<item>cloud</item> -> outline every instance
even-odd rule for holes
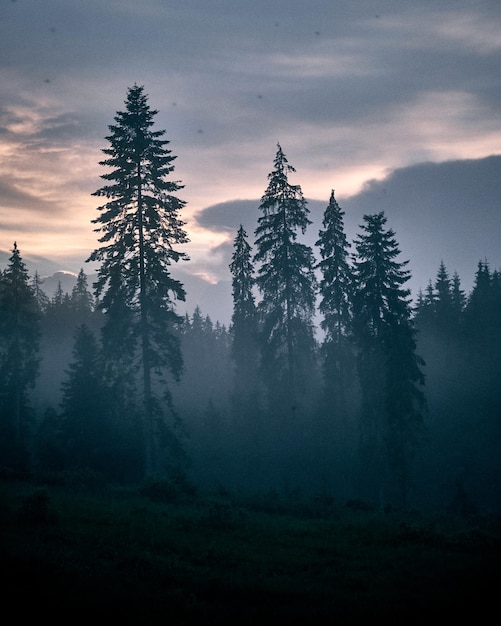
[[[127,88],[135,82],[145,86],[152,107],[158,109],[156,128],[165,129],[173,154],[178,156],[174,178],[186,185],[179,195],[188,202],[184,212],[192,242],[189,247],[195,271],[215,279],[225,270],[226,248],[239,219],[253,232],[251,215],[257,208],[234,205],[232,214],[222,219],[223,204],[235,198],[259,199],[265,188],[277,141],[283,146],[306,196],[324,207],[333,186],[341,199],[358,193],[367,179],[387,180],[389,172],[427,161],[481,158],[498,152],[501,141],[499,68],[501,64],[501,5],[485,0],[473,3],[466,0],[409,3],[386,0],[338,0],[255,0],[251,2],[192,0],[174,3],[161,0],[88,0],[81,2],[25,0],[4,5],[0,25],[0,82],[3,91],[0,112],[0,218],[8,228],[18,229],[30,251],[48,254],[51,250],[76,258],[77,250],[90,252],[98,241],[89,222],[96,216],[94,192],[100,185],[102,149],[116,110],[122,110]],[[207,206],[220,206],[209,221],[210,212],[195,216]],[[317,224],[316,205],[310,204]]]
[[[361,192],[350,197],[335,196],[345,213],[345,230],[351,242],[357,236],[364,215],[384,211],[388,221],[387,226],[395,230],[403,260],[409,259],[413,277],[411,287],[414,296],[420,288],[424,289],[430,279],[434,280],[442,259],[450,272],[458,271],[465,287],[471,289],[478,261],[488,258],[492,268],[501,268],[501,176],[501,156],[496,155],[482,159],[458,160],[441,163],[427,162],[387,172],[383,180],[370,180]],[[254,232],[259,214],[259,200],[236,200],[211,206],[197,214],[197,221],[204,228],[230,236],[243,224],[251,244],[254,240]],[[318,255],[315,245],[325,209],[329,199],[327,194],[325,200],[308,200],[312,223],[304,239]],[[220,256],[219,275],[220,280],[228,280],[232,245],[228,242],[216,248]]]
[[[207,207],[195,216],[197,223],[204,228],[218,232],[232,233],[236,233],[241,223],[245,229],[249,229],[251,225],[255,225],[257,210],[261,200],[232,200]]]
[[[9,222],[13,217],[17,224],[22,221],[18,211],[30,212],[39,211],[42,206],[48,212],[51,205],[45,203],[38,195],[29,193],[14,182],[7,176],[0,174],[0,195],[3,207],[8,207],[8,212],[4,209],[0,208],[0,220],[4,219]],[[10,214],[11,209],[17,210],[14,215]],[[25,224],[26,228],[29,225]]]

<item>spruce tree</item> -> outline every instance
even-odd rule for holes
[[[127,92],[124,111],[118,112],[106,138],[111,145],[102,152],[108,157],[99,163],[111,171],[101,176],[107,183],[93,194],[105,198],[107,202],[98,208],[100,214],[94,221],[101,245],[88,259],[100,263],[95,293],[106,316],[103,332],[105,354],[117,363],[126,364],[127,377],[130,381],[132,363],[137,358],[140,365],[144,439],[145,473],[150,474],[157,469],[155,452],[159,422],[163,419],[161,406],[156,390],[161,385],[164,399],[172,410],[171,394],[165,374],[177,380],[182,371],[182,360],[177,329],[183,319],[175,312],[175,300],[184,300],[185,294],[182,284],[171,276],[170,267],[172,263],[188,257],[176,247],[188,241],[179,213],[185,203],[173,195],[182,188],[179,182],[167,179],[174,169],[174,158],[167,146],[169,142],[163,139],[165,130],[152,130],[157,111],[151,109],[143,87],[135,85]]]
[[[327,406],[333,407],[338,413],[345,408],[345,390],[353,376],[353,352],[351,342],[351,309],[352,273],[349,250],[351,246],[347,239],[344,229],[344,211],[339,207],[332,189],[329,203],[324,213],[322,224],[324,228],[319,231],[319,238],[316,244],[319,248],[321,259],[317,266],[321,270],[319,311],[323,316],[321,327],[325,334],[322,346],[324,381],[324,393]]]
[[[67,464],[74,467],[86,468],[102,472],[112,451],[109,428],[106,423],[105,394],[100,363],[98,344],[93,334],[86,325],[83,324],[76,329],[74,337],[73,358],[66,371],[66,376],[62,383],[61,417],[62,421],[62,436]]]
[[[75,317],[76,326],[83,324],[88,324],[94,309],[94,299],[88,287],[88,279],[83,269],[81,269],[78,274],[76,283],[72,290],[70,299],[72,311]]]
[[[436,300],[436,296],[432,281],[429,279],[425,292],[419,291],[415,307],[414,308],[415,312],[414,319],[416,325],[421,333],[429,334],[435,330]]]
[[[413,324],[409,290],[404,286],[411,276],[406,267],[408,261],[401,262],[396,259],[401,254],[393,230],[385,228],[387,218],[381,212],[374,215],[365,215],[362,230],[355,241],[356,253],[354,261],[355,291],[353,300],[354,306],[354,327],[358,350],[358,370],[362,393],[362,428],[364,450],[369,462],[369,476],[376,481],[374,497],[383,497],[385,465],[388,459],[398,482],[401,502],[405,506],[409,487],[411,462],[422,423],[422,412],[424,405],[422,360],[416,353],[415,329]]]
[[[28,462],[28,442],[29,424],[33,416],[30,404],[29,392],[35,385],[39,370],[39,348],[40,336],[38,304],[24,263],[16,243],[14,243],[12,254],[0,280],[0,454],[4,462],[18,469],[26,469]]]
[[[452,285],[451,279],[447,269],[442,259],[439,267],[434,285],[435,289],[435,324],[438,332],[444,339],[450,339],[455,330],[454,325],[455,319],[453,302]]]
[[[460,326],[467,299],[464,291],[461,287],[461,281],[459,275],[457,271],[453,272],[451,292],[452,298],[452,304],[454,320],[454,324],[457,329]]]
[[[276,410],[295,410],[300,395],[305,391],[302,387],[311,372],[314,356],[315,345],[312,320],[314,313],[316,283],[314,273],[314,258],[311,248],[297,240],[299,230],[303,235],[311,222],[308,217],[309,211],[300,186],[291,184],[287,176],[296,171],[288,162],[279,144],[272,171],[268,176],[268,186],[261,200],[259,208],[262,213],[258,220],[255,244],[257,251],[253,260],[259,264],[256,280],[261,296],[258,308],[260,324],[261,366],[265,383],[268,388],[270,400],[274,401]]]
[[[31,281],[31,284],[37,305],[37,309],[40,316],[42,316],[47,310],[50,302],[49,298],[43,289],[42,285],[43,281],[38,272],[39,271],[35,271],[34,275]]]
[[[232,274],[232,285],[233,307],[231,330],[231,353],[235,368],[234,380],[235,384],[234,390],[237,406],[245,406],[245,400],[256,393],[258,358],[258,349],[257,340],[258,334],[257,311],[253,290],[254,284],[254,271],[251,247],[247,240],[247,234],[241,224],[234,242],[234,250],[229,268]]]

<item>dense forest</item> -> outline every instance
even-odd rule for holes
[[[154,478],[192,484],[198,489],[301,499],[333,500],[381,510],[410,509],[449,512],[465,517],[501,513],[499,447],[501,440],[501,273],[481,259],[470,294],[463,291],[460,277],[443,263],[414,301],[406,284],[410,276],[396,237],[383,212],[365,214],[356,239],[350,242],[344,233],[343,212],[332,191],[320,226],[312,224],[301,187],[289,181],[294,172],[280,144],[256,216],[254,239],[241,227],[235,234],[232,260],[233,316],[228,328],[196,309],[184,317],[176,314],[176,302],[185,300],[184,286],[172,276],[171,265],[190,260],[177,248],[189,240],[180,213],[185,203],[176,196],[183,186],[170,180],[174,158],[161,131],[152,130],[154,116],[142,87],[135,86],[128,91],[125,111],[118,113],[106,139],[104,184],[94,195],[105,200],[95,221],[100,245],[88,258],[100,264],[96,283],[90,286],[83,268],[71,293],[58,289],[52,298],[45,294],[42,277],[28,273],[17,244],[0,276],[0,468],[3,474],[41,477],[45,481],[89,479],[104,483],[131,484]],[[313,228],[319,232],[315,250],[302,243],[301,235]]]

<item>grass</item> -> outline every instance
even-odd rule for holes
[[[277,506],[278,497],[268,496],[269,507],[262,504],[265,499],[245,500],[226,494],[198,495],[186,489],[158,489],[159,485],[133,488],[70,489],[66,486],[45,486],[5,479],[0,484],[0,553],[3,609],[15,608],[18,618],[35,610],[38,617],[49,616],[53,621],[104,616],[126,622],[182,624],[335,624],[355,624],[378,621],[398,624],[413,617],[413,622],[456,615],[478,619],[489,606],[494,607],[496,598],[492,589],[500,574],[500,528],[495,520],[477,520],[473,523],[406,515],[391,515],[334,504],[320,510],[310,503]]]

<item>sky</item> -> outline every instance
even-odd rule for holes
[[[478,260],[486,258],[494,268],[501,267],[501,2],[452,0],[252,0],[0,0],[0,251],[10,251],[15,240],[23,256],[49,258],[61,269],[93,271],[84,261],[98,244],[93,223],[100,202],[91,194],[101,186],[104,168],[99,165],[109,125],[123,105],[129,86],[143,85],[152,108],[157,110],[155,129],[163,129],[176,163],[173,178],[184,186],[177,195],[187,203],[182,213],[191,242],[182,248],[192,259],[178,269],[196,289],[230,280],[228,264],[236,228],[244,222],[252,242],[260,202],[279,142],[295,172],[291,179],[308,199],[313,223],[308,241],[315,242],[332,188],[345,213],[348,235],[354,236],[363,215],[384,210],[414,274],[413,291],[426,286],[442,259],[451,272],[457,270],[469,288]]]

